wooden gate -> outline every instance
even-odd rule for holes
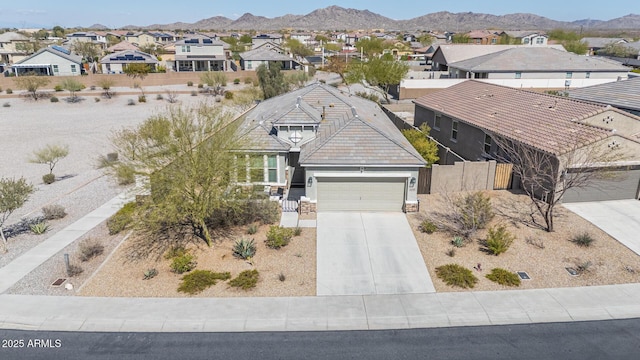
[[[494,189],[497,190],[507,189],[511,189],[512,185],[512,180],[513,164],[500,163],[496,165],[494,184]]]
[[[419,170],[418,183],[418,194],[429,194],[430,192],[431,183],[432,169],[430,168],[420,168]]]

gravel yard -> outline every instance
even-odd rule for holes
[[[436,267],[452,263],[461,265],[472,271],[479,280],[472,290],[476,291],[513,289],[490,281],[485,276],[494,268],[503,268],[512,272],[526,271],[532,280],[522,280],[519,289],[550,288],[628,283],[640,282],[640,257],[620,243],[590,223],[559,205],[556,209],[555,231],[551,233],[519,223],[516,219],[527,220],[528,199],[527,195],[516,195],[506,191],[491,191],[489,194],[497,214],[491,224],[505,224],[510,232],[517,237],[506,253],[496,256],[483,252],[479,240],[486,238],[487,230],[479,230],[470,242],[461,248],[454,248],[451,243],[453,235],[441,230],[428,235],[418,230],[421,220],[438,211],[443,211],[447,209],[445,198],[440,195],[420,195],[421,213],[407,215],[437,291],[470,291],[465,289],[448,286],[436,276]],[[586,232],[596,240],[590,247],[581,247],[569,241],[574,236]],[[564,267],[575,267],[590,262],[589,270],[577,276],[571,276]],[[526,242],[527,238],[537,241],[544,249]],[[452,257],[446,253],[453,248],[456,254]],[[479,263],[482,271],[474,270]]]

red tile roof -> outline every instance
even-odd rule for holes
[[[612,131],[578,122],[582,119],[593,116],[608,109],[606,106],[588,102],[485,83],[474,80],[470,80],[427,95],[414,100],[416,105],[430,109],[482,129],[490,133],[499,134],[549,153],[559,155],[569,151],[612,135]]]

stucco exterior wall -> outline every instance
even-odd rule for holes
[[[49,64],[58,66],[58,73],[54,72],[54,76],[72,76],[81,75],[81,64],[75,63],[62,57],[58,56],[47,51],[40,54],[29,59],[21,64]],[[75,67],[75,72],[72,71],[72,65],[76,66]]]

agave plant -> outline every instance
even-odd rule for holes
[[[45,221],[41,222],[30,225],[30,229],[34,234],[39,235],[43,234],[49,229],[49,225],[44,222]]]
[[[464,246],[465,242],[464,243],[464,238],[459,236],[455,236],[457,237],[454,237],[452,241],[451,240],[452,245],[459,248]]]
[[[250,240],[245,238],[236,241],[233,248],[233,253],[234,257],[240,258],[245,260],[253,257],[256,251],[256,247],[255,243],[253,239]]]

